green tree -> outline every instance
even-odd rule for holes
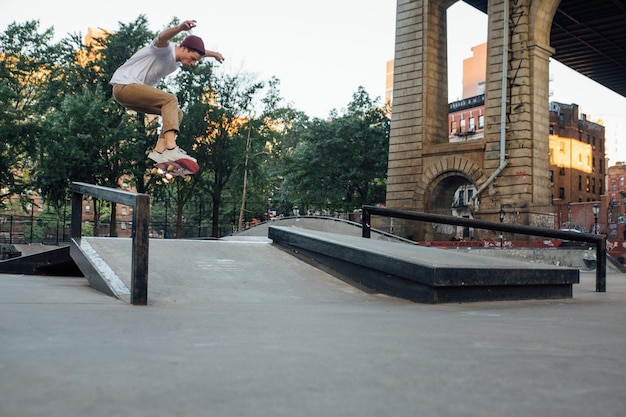
[[[221,75],[213,79],[212,89],[201,94],[198,90],[193,96],[189,96],[188,117],[184,118],[180,137],[195,141],[193,148],[202,171],[203,186],[211,198],[212,216],[211,236],[218,236],[220,215],[223,193],[231,180],[234,172],[243,165],[245,159],[246,145],[248,137],[255,137],[257,124],[253,118],[249,116],[254,107],[254,99],[263,88],[263,84],[254,80],[249,76],[237,74],[238,75]],[[204,80],[196,78],[199,88]],[[212,84],[204,82],[204,86]]]
[[[314,119],[301,132],[300,141],[287,160],[284,187],[290,190],[291,200],[299,202],[302,208],[338,210],[345,211],[359,208],[366,203],[376,203],[384,201],[387,165],[389,125],[384,108],[378,107],[364,89],[360,87],[349,104],[344,115],[332,114],[329,120]]]
[[[48,201],[60,203],[64,201],[71,183],[77,181],[112,187],[116,188],[124,171],[118,150],[123,145],[126,125],[119,123],[119,109],[113,100],[105,98],[102,88],[98,86],[95,91],[85,88],[80,94],[66,96],[59,109],[50,113],[43,124],[46,134],[42,141],[42,152],[37,177],[37,184]]]
[[[42,114],[42,97],[48,83],[54,73],[55,47],[48,46],[54,33],[51,28],[39,34],[39,21],[32,21],[22,24],[12,23],[0,37],[0,188],[7,191],[0,195],[0,202],[13,195],[22,195],[30,186],[30,173],[33,169]]]

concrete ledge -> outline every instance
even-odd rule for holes
[[[293,228],[269,226],[268,236],[276,244],[290,249],[324,264],[364,286],[384,293],[418,302],[436,303],[528,299],[555,299],[572,297],[572,285],[579,282],[579,270],[573,269],[494,258],[386,241],[378,241],[351,236]]]

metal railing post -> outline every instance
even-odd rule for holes
[[[136,203],[133,214],[133,233],[132,264],[131,303],[135,305],[147,305],[148,266],[149,238],[149,196],[145,195],[138,195],[136,198]]]
[[[363,207],[362,214],[362,237],[365,238],[370,238],[371,236],[371,219],[370,212],[366,209],[368,208]]]
[[[596,243],[596,292],[606,292],[606,243],[606,239],[603,238]]]
[[[71,213],[70,238],[80,238],[82,235],[82,200],[83,194],[75,191],[72,192],[71,207]]]

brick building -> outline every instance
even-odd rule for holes
[[[580,202],[599,201],[605,190],[604,178],[606,174],[605,141],[605,130],[604,126],[588,121],[585,114],[579,115],[578,105],[552,102],[549,109],[550,127],[550,170],[553,200],[556,204],[560,202]]]
[[[618,161],[615,165],[608,168],[607,183],[607,214],[609,234],[609,238],[626,239],[626,230],[625,226],[626,220],[626,163]]]

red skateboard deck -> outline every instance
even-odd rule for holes
[[[168,173],[172,176],[185,176],[195,174],[200,167],[194,161],[190,159],[183,158],[173,161],[163,162],[154,164],[156,168],[163,171],[164,173]]]

